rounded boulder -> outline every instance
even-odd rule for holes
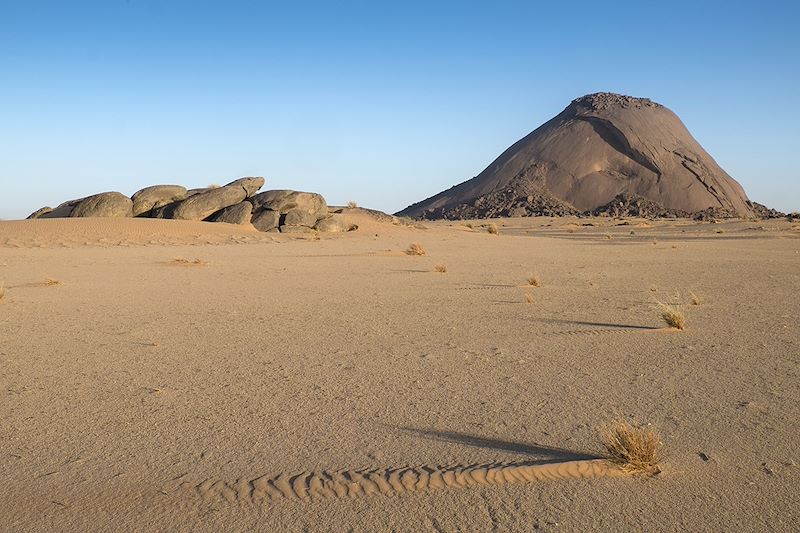
[[[204,192],[193,195],[176,204],[169,218],[184,220],[203,220],[215,213],[225,208],[239,203],[245,200],[246,196],[246,192],[244,188],[238,185],[227,185],[222,187],[211,189]]]
[[[141,189],[132,195],[133,206],[132,211],[134,216],[148,216],[153,210],[173,202],[187,198],[187,188],[177,185],[156,185]]]
[[[324,218],[328,215],[328,209],[327,204],[323,196],[316,193],[288,190],[273,190],[263,192],[254,196],[251,200],[254,206],[254,213],[263,209],[267,209],[283,214],[287,214],[291,211],[299,212],[303,211],[309,214],[308,220],[313,217],[315,221]]]
[[[250,223],[252,212],[252,203],[244,201],[237,204],[224,208],[207,219],[212,222],[217,222],[240,225]]]
[[[105,192],[88,197],[79,202],[70,213],[69,217],[112,217],[123,218],[132,216],[132,209],[133,203],[131,199],[119,192]]]

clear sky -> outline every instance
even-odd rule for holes
[[[505,148],[559,112],[575,97],[602,90],[652,98],[672,109],[719,164],[742,184],[751,199],[785,211],[800,209],[800,1],[587,2],[447,2],[427,1],[301,2],[126,0],[80,1],[0,0],[0,218],[21,218],[40,207],[107,190],[130,194],[145,186],[167,182],[197,187],[250,175],[265,175],[268,187],[320,191],[332,205],[349,201],[392,212],[476,175]]]

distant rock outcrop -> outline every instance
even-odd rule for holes
[[[102,193],[84,198],[67,201],[54,208],[44,207],[29,215],[28,219],[74,217],[140,217],[207,221],[234,224],[251,224],[260,231],[274,231],[284,233],[332,232],[351,231],[358,228],[354,225],[346,223],[341,214],[331,213],[325,200],[320,194],[290,190],[276,190],[257,193],[265,182],[264,177],[245,177],[231,182],[224,186],[188,190],[180,185],[156,185],[139,190],[130,198],[118,192]]]
[[[748,217],[756,215],[741,186],[721,168],[691,135],[677,116],[667,108],[650,100],[609,93],[596,93],[576,99],[561,113],[510,147],[476,177],[402,210],[397,214],[421,218],[452,218],[573,214],[607,210],[622,202],[629,205],[618,212],[638,211],[692,214],[710,208],[724,210],[736,216]],[[632,198],[640,198],[653,203],[647,205]]]

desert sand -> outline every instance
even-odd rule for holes
[[[347,210],[358,231],[326,235],[284,235],[219,223],[140,219],[59,219],[0,222],[0,467],[0,531],[792,531],[799,519],[800,359],[800,224],[782,220],[709,223],[600,218],[536,218],[408,224],[376,220],[358,210]],[[669,454],[657,476],[607,475],[597,428],[618,418],[657,429]],[[686,316],[686,330],[667,329],[658,316],[657,302],[676,304]],[[411,243],[420,243],[427,255],[404,254]],[[497,236],[485,231],[490,221],[500,227]],[[533,275],[541,286],[526,285]]]

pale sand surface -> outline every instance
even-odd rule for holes
[[[59,220],[0,222],[0,281],[7,288],[0,309],[0,529],[4,531],[533,531],[793,531],[800,517],[800,382],[797,370],[800,359],[800,229],[785,221],[720,223],[662,222],[539,218],[495,221],[502,231],[497,236],[453,222],[425,223],[426,230],[355,217],[359,231],[315,240],[291,238],[220,224],[148,220]],[[425,465],[537,464],[590,458],[601,452],[595,435],[598,426],[619,416],[656,427],[670,454],[659,477],[584,479],[469,487],[318,501],[226,499],[203,491],[215,482],[337,470],[380,470]],[[688,305],[690,289],[704,297],[702,306],[685,305],[687,331],[664,331],[653,304],[676,297]],[[422,243],[429,255],[415,258],[402,253],[412,241]],[[535,272],[544,286],[532,290],[520,286]],[[185,266],[172,264],[177,257],[204,264]]]

